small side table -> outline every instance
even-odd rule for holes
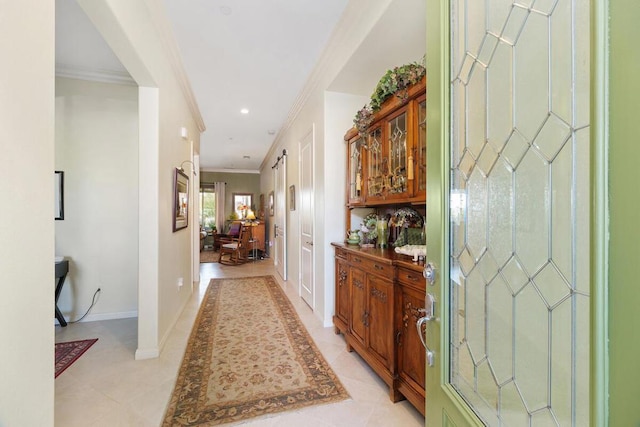
[[[55,263],[55,277],[56,281],[55,294],[55,316],[58,321],[62,327],[66,327],[67,323],[57,305],[58,300],[65,280],[68,272],[69,264],[68,260],[64,260]]]

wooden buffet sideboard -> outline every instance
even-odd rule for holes
[[[333,320],[337,333],[344,334],[348,351],[356,351],[384,381],[390,388],[390,399],[395,402],[406,397],[424,416],[425,410],[425,352],[415,324],[424,314],[426,282],[422,275],[423,263],[413,263],[411,257],[394,253],[393,249],[368,248],[334,242],[335,251],[335,312]],[[346,234],[358,227],[352,216],[362,222],[363,211],[387,218],[390,212],[407,206],[425,212],[426,192],[426,78],[408,88],[402,97],[394,96],[386,100],[373,116],[371,124],[365,131],[352,128],[345,135],[347,155],[346,198]]]
[[[348,351],[356,351],[384,381],[390,388],[390,398],[394,403],[406,397],[424,416],[425,410],[425,352],[415,326],[424,307],[425,281],[422,276],[423,263],[414,263],[409,256],[397,254],[391,249],[363,248],[358,246],[333,243],[335,250],[335,279],[336,287],[334,324],[337,332],[344,335]]]

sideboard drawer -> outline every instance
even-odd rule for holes
[[[426,280],[421,273],[409,269],[398,267],[397,270],[397,279],[400,284],[411,286],[418,289],[424,290],[426,287]]]
[[[392,264],[388,264],[378,261],[363,257],[359,255],[355,254],[349,254],[349,262],[352,266],[360,268],[368,273],[378,275],[387,278],[392,279],[394,274],[394,267]]]

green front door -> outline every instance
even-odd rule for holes
[[[587,426],[590,422],[590,391],[591,217],[590,204],[592,151],[590,145],[590,0],[427,0],[427,124],[428,134],[427,259],[435,265],[436,281],[426,289],[436,302],[434,313],[425,330],[427,348],[433,353],[433,365],[427,368],[426,425],[555,426]]]

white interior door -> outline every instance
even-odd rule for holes
[[[313,266],[314,253],[313,246],[313,234],[314,230],[313,213],[313,193],[314,195],[313,168],[314,130],[312,129],[300,144],[300,187],[297,195],[300,226],[300,234],[299,238],[300,242],[300,294],[303,300],[313,309],[315,308],[314,301],[315,292]]]
[[[274,263],[277,270],[283,280],[287,280],[287,243],[286,199],[286,154],[283,154],[275,168],[275,199],[274,203],[275,213],[275,224],[274,228],[275,244],[275,258]]]

